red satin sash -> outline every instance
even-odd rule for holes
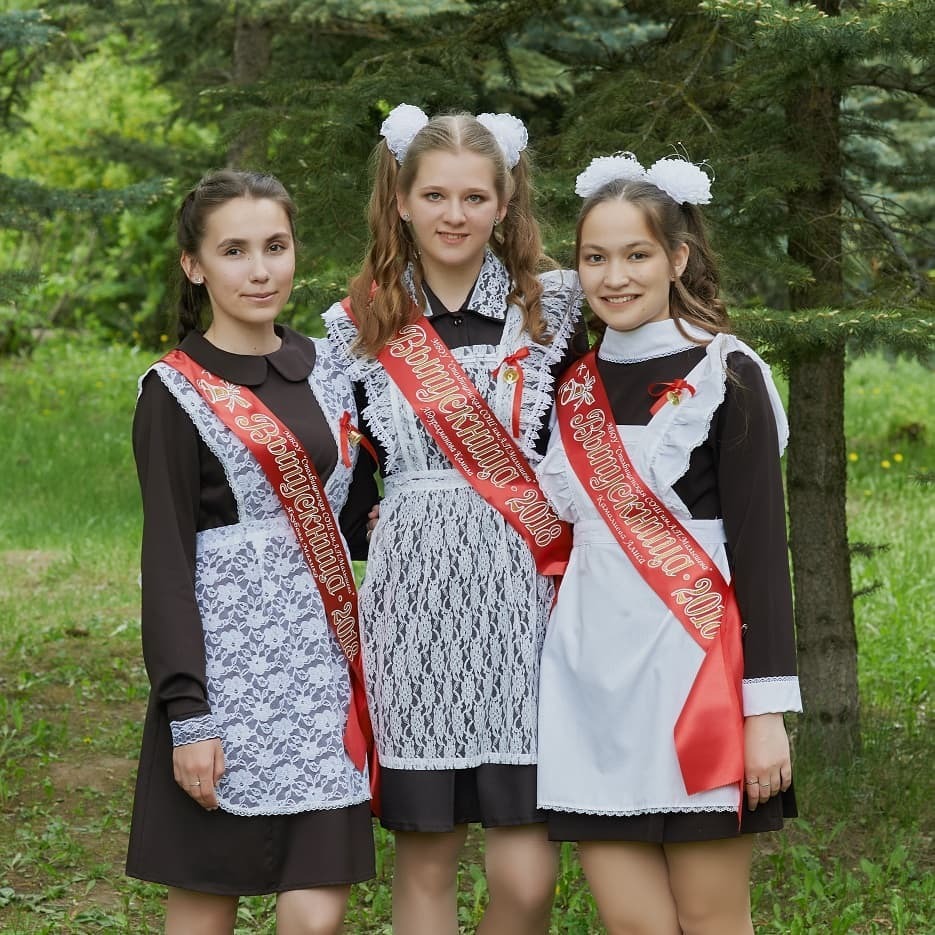
[[[559,520],[546,499],[526,458],[437,333],[426,320],[418,320],[398,330],[376,357],[414,410],[417,416],[448,459],[487,503],[494,507],[522,537],[530,549],[539,573],[545,575],[561,575],[566,567],[571,546],[571,526]],[[349,299],[345,298],[341,303],[350,318],[354,320]]]
[[[249,388],[227,382],[203,368],[184,352],[175,349],[161,359],[188,380],[219,419],[253,454],[277,495],[294,532],[322,598],[329,624],[348,663],[351,686],[351,700],[344,732],[344,746],[351,760],[360,771],[370,759],[372,791],[375,795],[378,770],[371,722],[367,705],[358,626],[357,592],[352,569],[345,551],[334,514],[325,496],[323,484],[308,455],[294,435]]]
[[[706,654],[674,728],[675,743],[682,776],[689,795],[737,782],[740,793],[744,769],[741,622],[733,587],[728,584],[710,557],[638,475],[617,430],[611,406],[596,366],[595,349],[567,371],[558,388],[557,409],[562,440],[570,465],[605,522],[642,577]]]

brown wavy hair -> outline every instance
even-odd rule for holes
[[[408,264],[412,264],[420,313],[424,311],[421,285],[425,276],[416,246],[397,209],[396,191],[409,195],[423,154],[440,150],[456,154],[466,150],[490,159],[495,171],[495,186],[499,201],[508,208],[502,223],[494,228],[488,244],[508,270],[512,285],[508,301],[521,306],[525,329],[536,342],[548,341],[546,321],[541,310],[542,287],[536,273],[555,264],[544,254],[539,226],[532,212],[533,193],[529,161],[525,152],[520,154],[519,162],[511,171],[494,136],[470,114],[435,116],[414,136],[401,166],[382,139],[370,156],[374,181],[368,211],[370,242],[360,273],[350,281],[349,292],[358,327],[355,349],[374,357],[399,328],[416,318],[411,299],[402,278]]]
[[[615,180],[603,186],[584,201],[579,213],[576,229],[576,262],[580,262],[581,236],[584,221],[597,204],[613,200],[630,203],[640,209],[654,238],[663,246],[672,268],[675,251],[684,243],[690,248],[685,271],[670,284],[669,303],[670,315],[678,324],[683,319],[713,334],[731,331],[726,305],[719,296],[720,276],[716,257],[711,247],[702,213],[697,205],[678,203],[651,182]],[[593,328],[602,333],[601,322]]]

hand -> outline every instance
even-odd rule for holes
[[[369,542],[379,520],[380,512],[380,503],[378,502],[373,506],[368,514],[366,539]]]
[[[748,805],[751,810],[780,792],[788,790],[792,780],[792,771],[789,744],[782,716],[779,712],[745,717],[744,728],[745,762],[745,787]]]
[[[224,773],[224,760],[220,739],[210,739],[174,747],[173,752],[173,772],[176,783],[201,806],[211,812],[219,807],[215,792],[215,786]]]

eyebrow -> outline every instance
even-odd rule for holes
[[[448,192],[454,190],[458,190],[457,188],[453,189],[443,185],[425,184],[414,190],[421,192],[431,191]],[[496,190],[491,187],[482,186],[462,190],[467,194],[472,194],[477,193],[488,194]]]
[[[635,247],[646,246],[655,246],[652,241],[639,240],[623,245],[623,248],[628,250]],[[590,249],[598,251],[604,251],[608,249],[598,244],[590,243],[585,243],[581,245],[581,250]]]
[[[225,248],[233,246],[238,247],[244,246],[249,242],[245,239],[239,238],[228,238],[217,244],[217,249]],[[291,235],[286,232],[279,232],[272,235],[266,239],[266,244],[280,240],[291,240]]]

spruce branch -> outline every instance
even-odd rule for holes
[[[847,84],[853,87],[864,86],[890,91],[910,93],[928,100],[935,100],[935,68],[930,67],[916,74],[885,64],[859,65],[852,68],[846,74]]]
[[[889,245],[895,255],[908,272],[914,284],[914,288],[909,298],[924,294],[927,288],[927,281],[906,252],[896,235],[895,231],[864,197],[847,180],[842,180],[841,185],[842,192],[846,199],[857,208],[869,222],[880,234]]]

